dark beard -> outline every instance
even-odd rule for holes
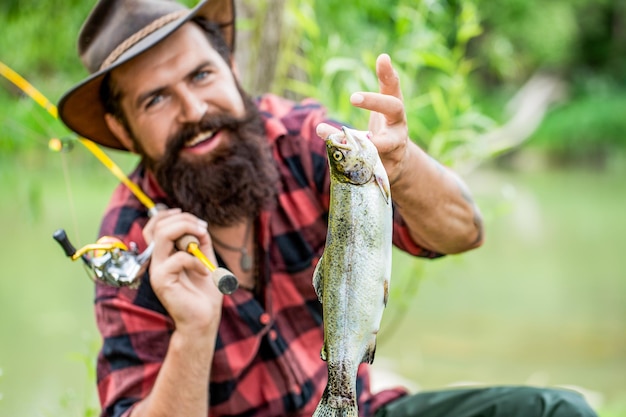
[[[247,112],[243,118],[236,118],[222,114],[205,116],[199,123],[184,126],[178,134],[169,140],[164,157],[158,161],[151,160],[144,155],[145,163],[154,173],[158,182],[175,206],[193,214],[213,225],[220,226],[229,226],[243,219],[256,217],[262,210],[274,204],[277,193],[278,171],[265,136],[264,124],[258,110],[252,100],[242,93]],[[184,147],[184,143],[199,133],[215,129],[219,129],[228,134],[228,140],[202,158],[191,155],[181,157],[181,151]]]

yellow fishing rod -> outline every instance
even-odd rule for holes
[[[110,239],[76,250],[70,242],[62,229],[55,232],[53,236],[63,248],[66,254],[73,260],[82,259],[95,273],[97,279],[113,286],[136,285],[152,252],[152,243],[143,253],[138,254],[135,247],[130,250],[121,242]],[[176,245],[179,250],[184,250],[199,259],[212,273],[212,277],[219,290],[225,294],[231,294],[238,286],[238,282],[235,276],[225,268],[217,268],[201,251],[198,246],[199,242],[194,236],[186,235],[177,240]],[[137,184],[133,183],[115,163],[93,141],[79,136],[78,141],[86,147],[117,179],[121,181],[148,210],[151,217],[160,209],[141,189]],[[58,120],[58,109],[46,97],[23,77],[0,61],[0,74],[16,86],[43,108],[54,118]],[[88,257],[90,251],[98,256]]]

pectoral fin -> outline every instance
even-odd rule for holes
[[[326,343],[324,340],[324,342],[321,349],[320,353],[320,357],[323,361],[327,361],[327,352]]]
[[[383,299],[384,305],[386,308],[387,304],[389,295],[389,279],[385,279],[383,284],[384,288],[384,297]]]
[[[323,284],[322,263],[323,255],[319,260],[315,268],[313,275],[313,283],[314,289],[317,295],[319,302],[322,303],[323,291]]]
[[[366,347],[365,353],[363,357],[361,362],[364,363],[373,364],[376,348],[376,334],[372,334],[372,335]]]
[[[381,162],[376,168],[375,173],[375,179],[378,186],[387,204],[391,204],[391,196],[389,180],[383,167]]]

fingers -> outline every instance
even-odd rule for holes
[[[210,255],[215,263],[215,258],[207,228],[206,222],[189,213],[182,212],[177,208],[156,213],[150,221],[150,229],[146,234],[151,236],[154,247],[150,265],[150,284],[155,294],[174,321],[177,331],[191,331],[195,333],[199,330],[204,334],[218,330],[223,295],[219,291],[210,276],[211,272],[200,260],[185,251],[176,249],[176,241],[187,235],[197,238],[202,252]]]
[[[171,209],[159,210],[154,213],[146,224],[142,232],[144,239],[147,243],[152,242],[153,238],[155,224],[161,219],[177,214],[181,213],[183,211],[179,208],[173,208]]]
[[[208,254],[212,262],[216,263],[215,257],[209,235],[207,231],[207,223],[191,214],[182,212],[178,210],[168,210],[166,214],[155,215],[152,230],[154,246],[150,269],[150,277],[153,288],[163,303],[171,308],[179,302],[164,294],[179,294],[185,298],[191,293],[202,293],[218,295],[219,292],[209,277],[211,272],[199,259],[183,250],[176,250],[176,242],[183,236],[193,236],[198,239],[200,249],[203,253]]]
[[[151,231],[155,245],[154,251],[152,256],[153,260],[163,260],[170,256],[175,250],[175,241],[185,235],[191,235],[198,238],[201,247],[207,245],[210,241],[207,230],[207,223],[189,213],[175,212],[168,210],[168,214],[155,216]]]
[[[160,277],[170,282],[179,280],[181,271],[184,271],[186,275],[193,281],[200,279],[206,280],[206,279],[210,272],[208,270],[198,259],[183,251],[177,251],[162,261],[159,265],[160,271],[166,273],[159,274],[155,274],[152,276],[153,282]]]
[[[339,129],[335,128],[335,127],[325,123],[321,123],[317,125],[316,129],[316,133],[320,138],[325,140],[330,134],[334,134],[339,132]]]
[[[403,99],[398,75],[392,66],[390,57],[386,54],[381,54],[376,61],[376,71],[379,82],[379,93],[365,92],[358,92],[353,94],[350,99],[352,105],[361,108],[382,114],[387,124],[392,125],[405,122],[405,117]],[[381,126],[373,126],[377,128]]]
[[[394,96],[382,94],[383,93],[359,92],[352,95],[350,99],[352,104],[357,107],[365,109],[370,111],[379,113],[383,115],[388,125],[391,125],[404,122],[405,118],[404,107],[402,100]]]
[[[401,93],[399,78],[397,73],[392,66],[391,59],[388,54],[382,54],[377,58],[376,65],[376,71],[379,82],[379,90],[381,94],[390,95],[402,100],[402,91]]]

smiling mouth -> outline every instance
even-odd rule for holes
[[[208,131],[202,132],[192,138],[186,142],[185,143],[185,148],[191,148],[195,147],[212,139],[213,139],[218,131],[216,130],[212,130]]]

